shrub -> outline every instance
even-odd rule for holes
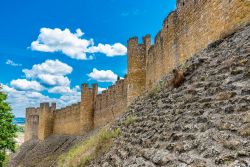
[[[4,163],[7,156],[6,152],[8,151],[13,152],[15,151],[15,147],[16,143],[15,140],[17,129],[16,125],[12,124],[14,116],[12,112],[11,113],[11,108],[9,104],[6,102],[7,96],[6,94],[2,92],[2,89],[0,84],[0,167],[2,167]]]
[[[154,86],[153,87],[149,92],[149,96],[150,98],[156,96],[158,92],[159,93],[162,89],[163,91],[163,89],[165,86],[165,82],[164,81],[160,81]]]
[[[129,116],[125,119],[124,124],[126,126],[128,126],[135,123],[136,119],[136,117],[131,115]]]

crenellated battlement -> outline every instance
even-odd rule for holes
[[[139,45],[138,41],[138,37],[133,37],[129,39],[128,42],[128,47],[135,47]]]
[[[26,117],[30,115],[39,115],[39,108],[31,107],[27,108],[26,109]]]
[[[148,50],[150,48],[151,44],[151,38],[150,34],[145,35],[147,36],[142,37],[142,43],[139,43],[138,41],[138,37],[133,37],[129,39],[127,43],[128,47],[130,50],[133,49],[137,50],[138,49],[146,49]]]
[[[143,36],[140,44],[137,37],[130,38],[127,42],[128,50],[128,73],[125,79],[118,80],[115,84],[98,94],[98,85],[94,83],[91,87],[86,83],[82,84],[81,91],[81,102],[56,110],[56,103],[41,103],[39,108],[27,108],[26,110],[25,141],[34,138],[38,138],[42,140],[52,134],[65,135],[82,135],[87,133],[96,128],[106,125],[124,112],[127,106],[138,96],[143,92],[150,89],[163,77],[175,68],[179,66],[197,52],[205,48],[211,43],[232,32],[240,27],[250,23],[250,7],[248,1],[226,0],[215,0],[211,1],[205,0],[177,0],[177,9],[169,14],[163,22],[162,28],[155,37],[153,46],[151,43],[151,35]]]

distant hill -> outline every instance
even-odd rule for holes
[[[25,123],[25,118],[20,117],[16,117],[15,119],[14,117],[13,123],[15,124],[19,124],[24,125]]]

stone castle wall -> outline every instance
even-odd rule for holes
[[[81,135],[85,134],[94,129],[105,125],[121,114],[125,110],[127,106],[127,79],[123,79],[118,81],[112,86],[98,95],[98,85],[93,83],[92,88],[89,88],[88,84],[83,84],[82,89],[81,102],[66,107],[61,109],[56,110],[56,104],[52,102],[51,106],[47,103],[41,103],[39,108],[26,108],[26,113],[25,141],[32,139],[38,139],[43,140],[52,134],[57,135]]]
[[[136,36],[128,40],[128,76],[123,80],[118,81],[112,86],[101,94],[97,96],[98,88],[97,84],[92,85],[92,88],[89,88],[87,83],[82,85],[82,91],[81,102],[65,108],[56,111],[54,103],[50,107],[48,103],[42,103],[40,107],[36,109],[32,108],[27,109],[26,115],[27,121],[25,135],[25,140],[33,138],[38,138],[42,140],[52,134],[65,135],[80,135],[85,134],[94,129],[102,126],[108,123],[120,115],[132,101],[145,90],[151,89],[159,80],[173,69],[180,65],[200,50],[204,48],[211,43],[233,32],[238,28],[250,22],[250,0],[177,0],[177,10],[170,13],[163,23],[163,27],[156,36],[152,46],[150,35],[143,36],[143,41],[140,45]]]
[[[57,110],[56,111],[53,127],[53,134],[58,134],[56,135],[65,134],[75,135],[79,134],[80,130],[80,123],[79,125],[80,119],[80,103],[77,103],[67,107]]]
[[[102,94],[97,95],[96,100],[94,106],[94,128],[97,128],[107,124],[108,123],[112,120],[113,120],[121,114],[126,109],[127,105],[126,100],[127,102],[127,79],[123,79],[125,80],[120,80],[116,82],[116,84],[112,86],[108,89],[102,92]]]
[[[177,10],[171,13],[164,21],[162,29],[155,38],[154,45],[150,47],[147,58],[146,75],[146,89],[151,88],[153,83],[155,83],[161,79],[165,75],[178,65],[182,63],[196,53],[214,41],[215,41],[232,32],[239,27],[246,24],[250,21],[250,2],[247,0],[177,0]]]

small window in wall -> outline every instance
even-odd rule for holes
[[[183,2],[182,4],[184,7],[185,3],[185,2]]]

